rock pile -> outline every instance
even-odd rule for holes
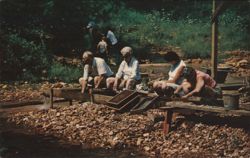
[[[96,147],[115,148],[136,147],[148,154],[149,157],[234,157],[250,157],[250,132],[240,128],[234,128],[226,126],[211,126],[200,123],[198,124],[194,124],[190,122],[185,122],[180,125],[177,130],[171,131],[165,138],[162,133],[162,122],[155,122],[148,117],[149,113],[158,113],[153,110],[148,111],[145,115],[132,115],[128,113],[118,114],[102,105],[91,105],[87,103],[82,104],[35,112],[22,113],[18,113],[10,116],[8,120],[20,124],[35,128],[42,133],[51,134],[74,143],[87,143]]]

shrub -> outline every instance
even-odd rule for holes
[[[179,47],[186,57],[191,58],[195,58],[199,57],[206,58],[210,56],[211,48],[211,24],[209,18],[205,17],[196,17],[192,16],[192,19],[190,16],[178,18],[174,19],[172,15],[163,10],[159,11],[141,12],[129,9],[121,8],[119,13],[112,16],[110,21],[112,26],[116,27],[115,29],[118,36],[122,41],[126,41],[126,44],[130,45],[136,49],[140,49],[149,45],[152,45],[158,47]],[[220,51],[236,49],[248,49],[250,45],[247,41],[248,37],[246,26],[243,22],[243,18],[236,15],[235,11],[231,11],[223,14],[220,19],[219,28],[219,49]]]
[[[53,81],[57,81],[70,82],[77,82],[80,77],[81,77],[82,73],[82,72],[81,68],[80,68],[73,66],[62,65],[62,64],[54,62],[51,66],[49,72],[49,79]]]
[[[2,73],[5,74],[2,79],[3,80],[19,80],[23,79],[27,80],[31,80],[33,81],[38,79],[41,75],[43,70],[47,69],[49,66],[50,61],[49,54],[44,43],[41,41],[37,41],[33,39],[28,40],[24,38],[18,34],[14,33],[9,33],[11,34],[6,34],[2,39],[3,42],[5,46],[4,45],[3,52],[3,64],[1,65]]]

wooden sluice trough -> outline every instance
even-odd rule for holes
[[[72,104],[72,100],[83,101],[90,101],[94,103],[103,104],[107,105],[110,108],[115,110],[119,112],[123,112],[130,111],[135,113],[139,111],[142,111],[148,108],[154,103],[156,102],[157,98],[158,97],[151,97],[146,95],[146,94],[135,91],[126,90],[121,92],[122,93],[117,93],[113,91],[105,89],[91,89],[82,95],[81,90],[80,88],[51,88],[50,90],[45,92],[44,95],[48,97],[50,97],[50,107],[53,108],[54,99],[55,97],[60,98],[64,98],[67,102],[68,100],[70,105]]]
[[[124,105],[128,105],[132,113],[140,110],[139,104],[140,105],[144,104],[148,107],[143,110],[150,108],[152,104],[157,105],[154,107],[159,107],[159,109],[165,112],[165,118],[163,124],[163,132],[165,135],[171,130],[172,116],[174,112],[182,113],[184,109],[188,110],[222,114],[226,116],[245,116],[250,117],[250,111],[248,110],[239,109],[235,110],[227,109],[222,106],[200,105],[192,104],[195,103],[202,103],[202,98],[198,97],[192,97],[187,100],[183,101],[180,99],[161,99],[155,96],[150,96],[150,94],[146,95],[141,95],[145,97],[138,99],[137,92],[128,93],[133,97],[130,98],[126,95],[121,97],[116,93],[114,91],[98,89],[93,89],[90,94],[89,92],[82,94],[80,88],[53,88],[48,91],[44,94],[48,97],[50,97],[50,104],[53,109],[53,98],[56,97],[63,98],[69,101],[71,105],[72,100],[84,101],[88,101],[92,100],[94,103],[105,104],[107,105],[108,103],[114,101],[112,108],[118,111],[125,112],[121,110],[125,109],[128,111]],[[133,103],[136,106],[130,106],[129,104],[132,100],[136,100],[139,102]],[[238,89],[239,85],[234,85],[232,89]],[[231,89],[227,86],[222,88],[225,89]],[[118,103],[123,103],[122,105]],[[150,99],[146,98],[149,97]],[[117,98],[114,97],[117,96]]]
[[[90,93],[90,91],[88,91],[83,94],[81,92],[81,88],[51,88],[50,90],[45,92],[44,95],[48,97],[50,97],[50,107],[53,108],[54,98],[54,97],[63,98],[66,100],[68,100],[70,105],[72,104],[72,100],[83,101],[90,101],[101,104],[104,104],[113,97],[116,93],[112,91],[99,89],[92,89]]]
[[[164,135],[171,131],[172,116],[174,112],[182,113],[182,109],[197,111],[213,113],[218,113],[222,114],[226,116],[243,116],[250,117],[250,111],[241,109],[235,110],[229,110],[224,107],[216,106],[204,105],[200,105],[192,104],[189,102],[180,102],[174,101],[176,102],[163,102],[159,103],[163,105],[159,108],[165,112],[165,118],[163,124],[163,131]]]

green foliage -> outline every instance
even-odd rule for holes
[[[82,75],[82,69],[77,67],[71,66],[61,65],[63,64],[57,63],[53,63],[49,71],[49,79],[53,81],[57,81],[70,82],[77,82],[78,80]]]
[[[210,43],[209,36],[210,32],[208,23],[204,23],[198,20],[187,17],[186,19],[172,20],[171,18],[171,14],[168,14],[163,11],[153,11],[149,13],[140,13],[135,11],[123,9],[120,13],[113,17],[112,21],[114,26],[118,26],[117,29],[120,37],[135,48],[144,47],[150,45],[161,47],[166,46],[171,46],[180,47],[185,54],[186,57],[198,57],[196,56],[206,57],[208,56]],[[130,26],[125,24],[130,23]]]
[[[5,36],[0,40],[6,45],[3,49],[3,61],[2,68],[5,75],[2,79],[9,79],[8,77],[19,80],[21,79],[30,80],[34,81],[38,79],[39,76],[41,76],[43,70],[46,70],[49,66],[50,61],[48,53],[45,45],[42,41],[28,40],[24,38],[17,34],[9,34]]]
[[[171,46],[175,47],[179,47],[186,57],[191,58],[195,58],[200,57],[205,58],[210,56],[211,48],[211,25],[210,20],[206,17],[202,17],[199,19],[188,16],[184,18],[174,19],[172,14],[166,12],[165,10],[145,12],[138,12],[133,10],[129,10],[122,8],[119,13],[113,16],[111,21],[113,26],[115,26],[119,37],[135,48],[139,49],[148,45],[159,47],[167,47]],[[238,49],[249,49],[250,45],[248,41],[249,36],[247,33],[247,28],[242,17],[236,15],[234,11],[228,13],[224,13],[220,19],[219,32],[219,47],[220,51]]]

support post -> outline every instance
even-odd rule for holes
[[[73,105],[73,101],[71,100],[69,100],[69,105]]]
[[[163,124],[163,133],[165,137],[166,135],[166,134],[170,132],[171,128],[172,119],[173,111],[170,109],[168,109],[165,115],[165,118]]]
[[[51,88],[50,91],[50,108],[53,108],[53,99],[54,95],[53,92],[53,88]]]
[[[212,49],[211,54],[211,75],[216,81],[217,79],[217,63],[218,47],[218,18],[219,17],[215,16],[213,21],[212,22],[212,46],[211,51]],[[213,14],[214,14],[216,10],[217,4],[216,0],[213,0],[213,11],[212,9]]]
[[[91,87],[90,86],[88,91],[90,99],[91,104],[95,103],[94,102],[93,90],[92,86]]]

